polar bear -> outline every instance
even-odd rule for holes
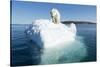
[[[60,23],[60,14],[58,10],[54,8],[53,8],[50,13],[51,14],[52,22],[56,24]]]

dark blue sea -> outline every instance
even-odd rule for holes
[[[11,66],[20,66],[24,65],[22,66],[29,65],[39,65],[41,62],[42,49],[41,49],[31,40],[27,37],[25,31],[29,26],[29,24],[11,24],[11,39],[10,37],[11,41]],[[86,47],[87,51],[87,56],[82,60],[79,62],[85,62],[96,61],[96,24],[76,24],[77,30],[77,36],[78,36],[82,37],[82,41]]]

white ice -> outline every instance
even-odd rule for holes
[[[68,27],[65,25],[61,23],[57,24],[52,23],[52,21],[45,19],[41,19],[37,20],[32,23],[32,27],[27,31],[28,36],[39,45],[40,45],[44,44],[44,48],[48,48],[58,46],[59,43],[67,42],[71,42],[71,41],[75,40],[76,33],[76,29],[75,24],[72,23],[70,26],[71,27]]]

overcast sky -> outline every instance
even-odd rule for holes
[[[13,1],[12,4],[12,23],[15,24],[28,24],[33,23],[31,22],[37,19],[51,19],[50,14],[50,10],[51,12],[52,8],[57,8],[59,11],[61,15],[61,20],[63,21],[67,20],[65,21],[69,20],[67,21],[71,20],[80,21],[87,21],[96,22],[96,6],[88,5],[81,5],[67,4],[63,4],[51,3],[47,3],[31,2],[17,1]]]

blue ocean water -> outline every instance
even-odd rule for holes
[[[11,65],[14,66],[18,66],[25,65],[23,66],[28,65],[36,65],[41,64],[41,55],[44,53],[42,52],[43,50],[38,47],[35,43],[26,36],[25,31],[29,26],[29,24],[12,24],[11,27]],[[96,24],[76,24],[77,30],[77,36],[83,37],[81,39],[79,38],[84,44],[86,46],[87,52],[87,56],[83,59],[79,61],[81,62],[96,61]],[[65,61],[66,61],[64,58],[62,59]]]

